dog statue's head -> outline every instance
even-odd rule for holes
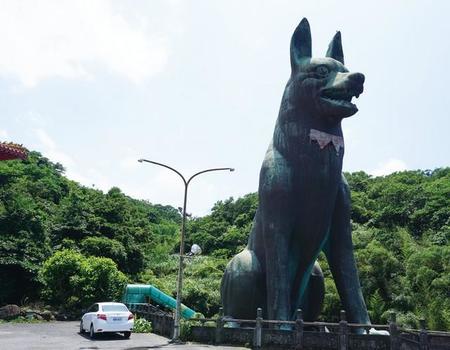
[[[353,96],[358,97],[363,91],[364,75],[360,73],[350,73],[344,65],[344,58],[340,32],[336,33],[331,42],[325,58],[312,58],[311,38],[310,25],[305,17],[297,27],[292,37],[290,47],[290,56],[292,72],[288,87],[287,97],[291,106],[300,108],[308,111],[310,115],[324,119],[330,122],[338,122],[342,119],[354,115],[358,110],[355,104],[351,103]]]

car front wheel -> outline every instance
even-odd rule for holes
[[[82,320],[81,322],[80,320],[80,328],[79,333],[82,334],[84,333],[83,324]]]
[[[127,331],[122,334],[124,334],[124,338],[128,339],[129,337],[130,339],[131,333],[130,331]]]
[[[94,328],[92,324],[91,324],[90,328],[90,332],[89,334],[91,339],[94,339],[96,335],[94,331]]]

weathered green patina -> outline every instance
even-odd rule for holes
[[[293,320],[297,308],[303,309],[306,321],[316,319],[321,309],[324,292],[323,274],[316,260],[321,251],[325,252],[344,308],[347,312],[348,321],[358,323],[370,323],[362,293],[354,257],[351,235],[349,190],[342,172],[344,145],[341,124],[342,119],[354,115],[358,108],[350,102],[353,96],[357,97],[363,92],[364,75],[360,73],[351,73],[345,68],[340,32],[336,33],[330,44],[325,58],[312,58],[310,26],[307,20],[303,18],[291,38],[290,55],[292,72],[284,92],[273,136],[261,168],[259,184],[259,206],[255,216],[247,247],[230,261],[223,276],[221,292],[225,315],[243,319],[254,318],[257,307],[263,308],[266,318],[280,320]]]

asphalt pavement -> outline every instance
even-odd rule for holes
[[[183,349],[194,350],[199,349],[217,349],[240,350],[245,349],[234,347],[205,345],[192,343],[180,344],[169,344],[168,339],[155,334],[150,333],[146,334],[132,333],[130,339],[125,339],[121,334],[103,335],[99,335],[97,339],[91,340],[88,335],[78,333],[79,329],[79,322],[68,322],[22,323],[8,323],[0,324],[0,350],[86,350],[90,349],[127,350],[133,350],[164,349],[170,350]]]

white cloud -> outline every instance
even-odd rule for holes
[[[66,169],[66,174],[65,172],[66,177],[81,184],[81,185],[98,189],[106,192],[112,187],[110,182],[108,178],[96,170],[94,169],[89,169],[82,173],[73,170],[73,167]]]
[[[34,131],[40,143],[39,149],[43,149],[42,150],[43,155],[50,159],[50,160],[54,162],[58,162],[62,164],[68,168],[75,166],[75,161],[70,156],[59,150],[54,140],[50,136],[44,129],[35,129]]]
[[[407,170],[407,166],[406,163],[401,160],[400,160],[392,158],[387,161],[383,163],[380,163],[376,169],[370,172],[371,175],[377,176],[381,176],[388,175],[392,173],[400,171]]]
[[[139,157],[136,155],[137,156],[132,156],[124,157],[124,158],[120,160],[119,165],[120,163],[121,168],[127,171],[133,171],[138,169],[141,165],[138,161]]]
[[[184,186],[182,181],[176,174],[164,169],[160,170],[156,169],[151,170],[150,167],[138,163],[142,168],[136,180],[132,182],[122,182],[119,186],[124,192],[133,197],[136,198],[149,200],[154,203],[169,204],[175,207],[182,205],[183,201]]]
[[[106,192],[107,191],[112,187],[109,178],[97,170],[93,168],[89,168],[87,172],[88,179],[85,180],[87,181],[82,181],[81,183],[87,186],[91,185]]]
[[[134,181],[123,182],[118,185],[126,194],[134,198],[148,200],[153,203],[167,204],[176,208],[183,205],[184,193],[184,186],[182,180],[175,174],[169,170],[143,164],[141,170],[135,173]],[[229,189],[235,185],[232,178],[226,179],[226,172],[224,172],[225,180],[220,176],[200,176],[192,181],[189,185],[187,203],[187,211],[195,216],[203,216],[209,214],[215,202],[228,198],[234,194],[236,198],[246,193],[234,193]],[[186,170],[182,172],[187,177],[191,176],[194,172]]]
[[[53,162],[59,162],[65,167],[66,171],[65,175],[70,179],[80,183],[81,184],[88,187],[94,187],[104,191],[108,191],[112,187],[108,177],[99,172],[98,169],[90,168],[79,171],[79,167],[73,158],[59,149],[57,144],[53,139],[43,128],[33,130],[39,142],[37,148],[41,150],[42,154]]]
[[[0,45],[3,53],[0,57],[0,74],[4,76],[13,76],[18,78],[25,87],[33,87],[42,80],[54,77],[73,79],[91,79],[96,69],[101,68],[123,76],[134,82],[138,83],[163,70],[167,60],[167,51],[164,37],[160,34],[150,36],[145,33],[142,25],[138,28],[136,23],[116,12],[109,0],[90,0],[50,0],[44,1],[22,0],[2,1],[2,8],[0,12]]]
[[[5,140],[9,138],[9,135],[7,131],[3,129],[0,129],[0,139],[3,139],[0,141],[7,141]]]

